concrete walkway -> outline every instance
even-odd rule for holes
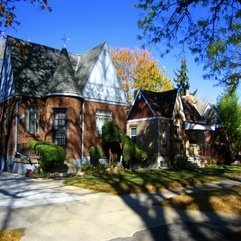
[[[22,176],[5,173],[0,173],[0,230],[22,228],[26,229],[21,241],[43,241],[47,240],[56,241],[74,240],[95,241],[105,241],[121,237],[131,237],[136,231],[145,229],[148,227],[155,227],[160,225],[177,224],[188,222],[195,223],[209,223],[223,225],[241,225],[241,217],[239,216],[216,213],[176,210],[169,208],[163,208],[156,204],[163,199],[185,192],[197,191],[201,189],[189,189],[165,190],[159,193],[135,194],[120,196],[80,189],[73,187],[64,186],[61,181],[32,179],[28,179]],[[231,181],[232,180],[205,185],[201,188],[220,188],[241,184],[241,180]]]

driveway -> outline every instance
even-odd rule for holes
[[[67,202],[75,201],[79,201],[83,200],[82,193],[88,193],[92,191],[85,191],[79,192],[74,188],[64,186],[61,180],[39,179],[31,179],[21,175],[10,173],[4,172],[0,172],[0,210],[13,209],[20,208],[24,208],[43,205],[48,205]]]
[[[168,190],[158,193],[136,194],[120,196],[63,186],[62,181],[48,180],[39,180],[30,179],[14,174],[4,173],[0,173],[0,230],[8,229],[25,228],[25,234],[20,241],[43,241],[47,240],[56,241],[69,240],[73,241],[78,240],[91,241],[124,240],[156,240],[157,234],[166,233],[171,241],[171,234],[176,230],[182,230],[182,236],[195,238],[192,227],[199,227],[199,233],[206,229],[202,227],[208,224],[218,225],[235,228],[240,226],[241,222],[240,216],[194,211],[175,210],[171,208],[163,208],[158,205],[158,201],[182,192],[191,192],[191,189]],[[212,183],[211,185],[220,188],[224,186],[241,184],[239,181]],[[190,240],[186,238],[177,240]]]

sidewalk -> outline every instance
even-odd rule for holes
[[[20,241],[43,241],[47,240],[56,241],[74,240],[95,241],[105,241],[121,237],[131,237],[136,231],[161,225],[172,224],[178,224],[186,222],[197,223],[230,224],[237,225],[241,225],[241,216],[229,215],[218,213],[176,210],[169,208],[163,208],[156,204],[163,199],[185,192],[197,191],[203,188],[211,188],[209,187],[221,188],[225,186],[240,185],[240,181],[226,181],[204,185],[200,188],[188,189],[164,190],[159,193],[145,193],[120,196],[113,195],[105,193],[99,193],[87,190],[64,186],[61,181],[37,180],[28,179],[21,177],[8,177],[9,181],[5,181],[0,178],[0,189],[3,192],[8,191],[9,193],[1,193],[5,198],[5,207],[1,195],[0,210],[0,219],[1,229],[7,229],[26,228],[25,234]],[[17,196],[16,190],[20,188],[23,191],[20,196]]]

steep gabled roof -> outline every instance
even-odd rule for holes
[[[151,117],[155,117],[172,118],[173,116],[174,108],[177,96],[177,90],[175,89],[173,90],[162,92],[156,92],[144,90],[140,90],[137,95],[135,99],[134,103],[129,113],[128,118],[129,119],[147,118]]]
[[[201,115],[200,115],[198,111],[190,100],[187,98],[182,97],[182,102],[184,113],[185,113],[186,121],[196,123],[205,124],[205,122]]]
[[[94,66],[97,61],[100,54],[105,44],[106,43],[103,43],[90,50],[89,51],[82,54],[78,57],[78,61],[76,67],[76,78],[78,82],[78,87],[79,85],[82,90],[88,80],[89,77]]]
[[[143,94],[145,98],[148,102],[151,108],[154,112],[157,117],[159,117],[172,118],[175,104],[177,96],[177,89],[173,89],[173,90],[163,92],[159,92],[147,91],[146,90],[142,91]]]
[[[185,117],[185,121],[193,123],[205,124],[205,122],[195,107],[188,98],[181,98],[179,97],[177,89],[173,89],[173,90],[161,92],[157,92],[142,90],[138,92],[133,105],[128,115],[128,120],[133,119],[148,118],[152,117],[173,118],[174,110],[177,98],[180,98],[180,102],[182,106]]]
[[[63,48],[60,53],[59,56],[57,63],[57,66],[53,75],[50,81],[49,80],[49,85],[47,95],[56,94],[69,93],[80,96],[81,94],[80,89],[77,84],[75,77],[75,74],[70,61],[68,53],[66,48]]]
[[[56,68],[60,52],[59,50],[58,50],[41,45],[25,41],[11,37],[7,37],[7,43],[8,49],[10,53],[11,58],[11,62],[13,73],[14,82],[16,94],[32,96],[44,96],[49,86],[49,80],[51,79]]]
[[[101,52],[106,43],[103,43],[81,55],[76,55],[68,53],[66,49],[59,50],[49,47],[8,36],[7,39],[7,45],[11,58],[11,64],[13,72],[14,87],[17,95],[41,97],[54,94],[63,94],[76,95],[82,98],[82,91]]]

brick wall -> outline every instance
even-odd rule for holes
[[[101,103],[86,101],[85,104],[85,120],[84,149],[84,155],[88,157],[88,152],[89,148],[93,145],[101,145],[101,139],[98,135],[96,131],[96,111],[99,110],[111,111],[112,113],[112,120],[116,122],[122,129],[125,134],[126,128],[126,123],[127,107],[125,106],[113,105],[109,104]]]
[[[23,99],[19,107],[19,113],[20,119],[19,124],[18,139],[18,143],[25,145],[31,140],[44,141],[53,141],[52,133],[53,117],[54,109],[65,109],[67,112],[67,159],[79,159],[81,156],[81,132],[82,134],[81,125],[82,100],[78,98],[72,97],[57,97],[49,97],[45,99],[33,98],[23,98]],[[25,131],[25,113],[27,105],[34,105],[38,106],[39,110],[39,131],[35,134],[30,134]]]
[[[18,117],[18,146],[27,146],[28,143],[33,140],[40,141],[53,141],[52,130],[54,109],[65,109],[67,112],[67,159],[80,159],[82,155],[82,109],[83,99],[72,97],[54,96],[56,97],[49,97],[44,99],[38,98],[31,98],[23,97],[19,106]],[[101,138],[97,135],[96,128],[96,110],[107,110],[112,112],[112,118],[122,129],[125,134],[126,122],[126,116],[127,108],[124,106],[113,105],[93,102],[85,102],[85,116],[84,155],[88,155],[88,151],[90,146],[98,144],[101,145]],[[16,100],[13,99],[0,105],[0,135],[2,139],[0,147],[1,155],[14,155],[14,145],[15,141],[14,137],[15,133],[15,126]],[[26,106],[33,105],[38,107],[39,117],[39,127],[36,134],[30,134],[25,131]],[[4,135],[3,130],[4,112],[7,108],[11,115],[11,120],[9,123],[9,131],[8,135]]]

